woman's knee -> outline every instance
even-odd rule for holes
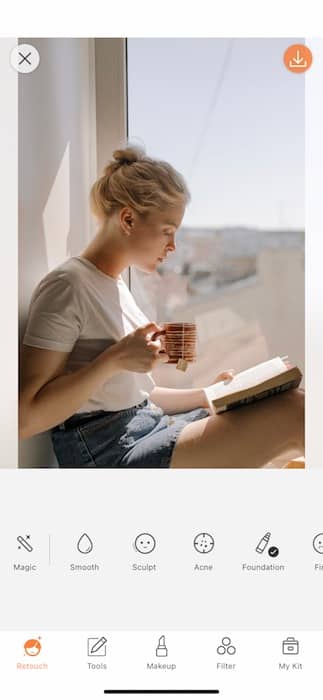
[[[302,390],[294,389],[281,394],[281,399],[287,412],[291,430],[291,434],[293,437],[293,442],[300,448],[304,448],[305,436],[305,415],[304,411],[305,399],[305,394]]]

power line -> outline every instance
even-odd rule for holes
[[[191,169],[190,176],[191,178],[195,170],[202,150],[207,132],[210,126],[211,120],[219,99],[220,94],[231,58],[234,39],[229,39],[224,58],[217,82],[216,81],[214,92],[211,99],[208,111],[207,111],[203,127],[194,152],[191,164]]]

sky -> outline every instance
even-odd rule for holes
[[[128,39],[129,141],[145,146],[148,155],[168,161],[185,176],[192,197],[182,225],[190,226],[246,226],[270,229],[304,228],[305,74],[295,74],[287,70],[283,61],[284,50],[291,44],[304,43],[304,39],[294,37],[284,39],[224,38]]]

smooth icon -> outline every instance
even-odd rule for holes
[[[299,641],[297,640],[293,637],[288,637],[287,639],[283,641],[282,646],[282,651],[284,655],[298,655],[299,653]]]
[[[236,652],[236,647],[232,645],[231,640],[232,639],[228,637],[224,637],[221,644],[217,648],[217,653],[221,655],[228,654],[233,656]]]
[[[80,538],[77,544],[77,549],[80,553],[85,554],[89,554],[93,549],[93,543],[90,538],[86,533],[83,533]]]
[[[151,534],[147,533],[142,533],[137,536],[134,543],[134,547],[139,553],[144,554],[149,554],[155,549],[156,545],[156,540]]]
[[[33,551],[33,547],[30,540],[30,535],[27,535],[24,537],[20,535],[17,538],[18,546],[19,544],[18,549],[21,550],[22,548],[29,552],[29,553]]]
[[[316,535],[313,541],[313,547],[316,552],[323,555],[323,533],[319,533],[321,534]]]
[[[308,47],[303,44],[296,44],[288,47],[284,54],[284,63],[286,68],[290,71],[296,73],[301,73],[309,69],[311,65],[313,60],[313,56],[311,51]]]
[[[156,656],[159,657],[167,657],[168,655],[168,650],[166,646],[165,636],[163,635],[159,638],[158,643],[156,650]]]
[[[22,73],[30,73],[34,71],[39,65],[40,61],[40,56],[38,51],[33,45],[29,44],[19,44],[11,51],[10,58],[10,64],[17,72]]]
[[[25,642],[24,647],[25,652],[28,656],[33,657],[38,656],[41,651],[41,645],[39,639],[30,639]]]
[[[107,650],[107,638],[103,637],[88,638],[87,643],[87,648],[88,656],[93,657],[93,656],[100,657],[105,657]]]
[[[206,554],[211,552],[214,547],[214,539],[212,535],[208,533],[199,533],[194,540],[194,547],[196,551],[202,554]]]

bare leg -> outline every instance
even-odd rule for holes
[[[297,390],[292,390],[283,394],[260,401],[248,406],[194,422],[184,427],[178,438],[172,455],[171,468],[256,468],[264,465],[274,458],[293,448],[304,454],[304,392]]]

